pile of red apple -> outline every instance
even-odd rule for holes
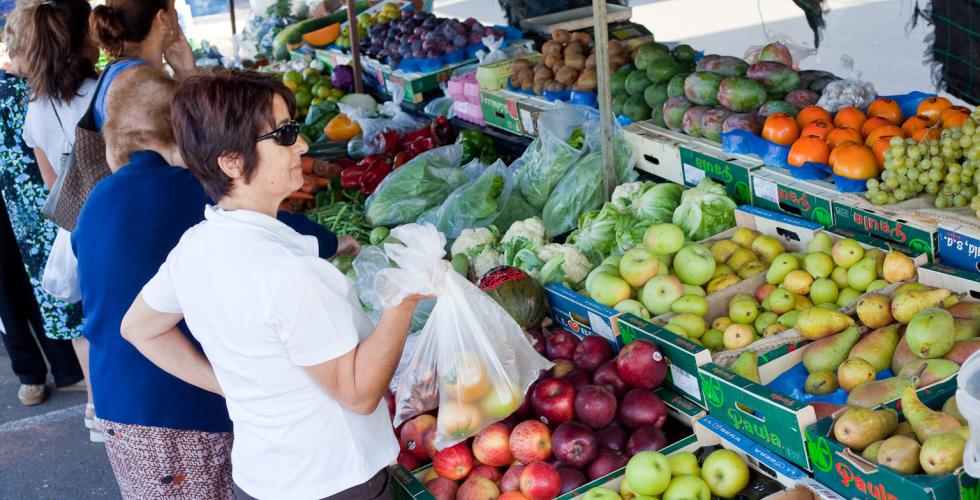
[[[548,337],[532,331],[537,341],[534,347],[556,365],[533,385],[520,408],[504,420],[490,425],[471,439],[442,450],[434,449],[436,419],[430,415],[420,415],[401,427],[399,439],[403,449],[397,461],[412,471],[431,458],[433,467],[422,480],[435,498],[467,500],[488,498],[541,500],[553,498],[625,466],[632,455],[647,450],[659,450],[668,443],[661,428],[667,420],[667,407],[652,390],[660,385],[666,375],[667,363],[656,345],[642,339],[627,345],[615,357],[609,342],[599,336],[589,336],[581,340],[570,332],[558,330]]]

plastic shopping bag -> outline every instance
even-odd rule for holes
[[[588,120],[587,109],[581,106],[563,106],[541,114],[538,121],[540,130],[539,136],[528,147],[522,157],[524,167],[518,180],[520,192],[531,205],[539,209],[543,208],[553,190],[565,176],[574,163],[584,154],[582,146],[576,147],[569,144],[569,139],[573,132]]]
[[[409,224],[393,229],[391,235],[405,244],[385,244],[385,253],[399,268],[379,271],[375,283],[375,290],[384,307],[398,305],[405,297],[416,294],[436,295],[436,303],[400,378],[395,395],[395,427],[415,416],[438,407],[436,448],[443,449],[475,434],[491,423],[507,417],[521,405],[524,395],[542,371],[553,365],[534,351],[529,338],[511,317],[490,297],[455,271],[448,261],[444,260],[446,239],[433,225]]]
[[[390,88],[393,100],[384,102],[378,107],[377,114],[372,114],[362,108],[348,106],[342,103],[338,104],[340,111],[358,124],[362,131],[362,139],[368,146],[366,153],[371,154],[380,153],[373,145],[374,138],[383,132],[390,131],[395,132],[399,137],[422,127],[426,122],[418,119],[403,110],[400,105],[404,98],[404,89],[400,86],[396,85]]]
[[[489,226],[499,216],[506,205],[513,191],[513,172],[500,159],[487,167],[474,158],[464,169],[471,174],[471,180],[454,190],[438,208],[422,214],[416,222],[422,224],[431,223],[450,240],[456,239],[464,229]]]
[[[373,323],[377,324],[383,307],[380,299],[374,289],[374,283],[377,275],[381,270],[391,268],[393,264],[389,260],[383,249],[377,246],[365,246],[354,259],[352,264],[354,271],[353,282],[360,301],[364,308],[366,313]],[[431,299],[426,299],[419,302],[413,314],[409,330],[414,333],[420,331],[426,322],[436,300]]]
[[[42,288],[52,296],[67,303],[74,303],[81,300],[78,277],[78,264],[71,245],[70,239],[71,233],[63,229],[59,228],[42,275]]]

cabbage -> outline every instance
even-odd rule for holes
[[[633,219],[610,203],[606,203],[601,209],[583,213],[579,219],[579,227],[569,235],[566,241],[572,244],[595,264],[599,262],[612,251],[616,243],[616,229],[621,220]]]
[[[347,65],[338,65],[333,70],[330,79],[332,86],[345,92],[349,92],[354,83],[354,76],[352,68]]]
[[[684,192],[681,197],[681,203],[673,214],[672,222],[683,229],[689,240],[696,241],[702,240],[735,226],[734,208],[738,205],[728,197],[723,186],[716,183],[705,177],[697,186]]]
[[[378,105],[374,98],[366,94],[351,93],[340,98],[338,102],[347,106],[364,110],[368,116],[374,115],[377,111]]]
[[[683,186],[672,183],[660,183],[645,191],[632,205],[639,221],[648,224],[672,222],[675,210],[680,203],[682,193],[686,190]]]

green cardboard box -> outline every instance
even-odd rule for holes
[[[503,90],[480,90],[480,99],[483,118],[487,125],[493,126],[518,135],[522,134],[521,126],[517,106],[518,101],[525,99],[519,94]]]
[[[938,237],[939,231],[937,226],[924,224],[918,221],[911,220],[898,216],[889,215],[884,212],[868,208],[858,208],[839,202],[834,202],[834,217],[835,227],[861,232],[888,241],[907,247],[917,252],[927,254],[931,260],[938,256]]]
[[[681,146],[679,151],[683,169],[684,185],[696,186],[705,176],[724,185],[728,193],[737,204],[751,204],[753,198],[752,191],[751,172],[762,167],[762,162],[756,159],[726,154],[719,148],[709,143],[705,144],[693,142],[685,146]]]
[[[840,194],[829,184],[798,180],[769,166],[751,172],[753,204],[762,208],[791,215],[816,222],[826,227],[832,227],[834,222],[833,202]]]

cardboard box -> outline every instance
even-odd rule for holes
[[[831,489],[811,478],[808,478],[800,481],[793,487],[778,493],[773,494],[763,498],[763,500],[845,500]]]
[[[938,256],[944,265],[975,273],[980,273],[980,234],[973,227],[953,226],[940,224],[938,228]]]
[[[798,180],[771,167],[765,167],[752,171],[752,184],[753,204],[759,207],[791,215],[816,222],[826,227],[830,227],[834,224],[833,201],[839,194],[836,190],[807,181]]]
[[[952,474],[938,475],[919,474],[908,476],[870,462],[833,439],[831,432],[833,423],[843,412],[839,412],[832,417],[822,419],[807,428],[807,438],[814,466],[815,479],[847,498],[874,498],[880,500],[933,500],[974,499],[980,498],[980,481],[969,476],[961,469]],[[955,392],[955,383],[938,391],[932,403],[925,403],[936,409]]]
[[[693,138],[688,144],[680,147],[680,154],[685,185],[696,186],[703,178],[707,177],[725,186],[726,190],[733,200],[740,204],[751,204],[753,198],[752,191],[751,172],[762,167],[762,162],[758,159],[723,153],[721,148],[708,141],[700,142]]]
[[[945,288],[957,293],[962,293],[969,299],[976,301],[980,301],[980,274],[966,271],[935,263],[929,263],[918,268],[918,282],[931,286]]]
[[[869,208],[859,208],[850,206],[843,203],[835,202],[833,219],[835,227],[856,231],[907,247],[917,252],[926,254],[931,258],[937,257],[938,239],[938,228],[880,211]]]
[[[610,307],[603,305],[554,282],[545,286],[545,296],[548,303],[553,321],[579,337],[590,335],[598,335],[609,341],[613,346],[614,350],[618,350],[622,345],[617,318],[623,314]]]
[[[488,124],[515,134],[531,137],[537,137],[537,121],[540,113],[554,108],[557,104],[538,97],[502,89],[493,91],[480,90],[480,99],[484,121]]]
[[[679,147],[681,142],[674,138],[658,132],[655,127],[644,122],[636,122],[624,128],[624,134],[633,149],[636,160],[635,168],[653,175],[665,180],[679,184],[684,184],[684,179]]]

